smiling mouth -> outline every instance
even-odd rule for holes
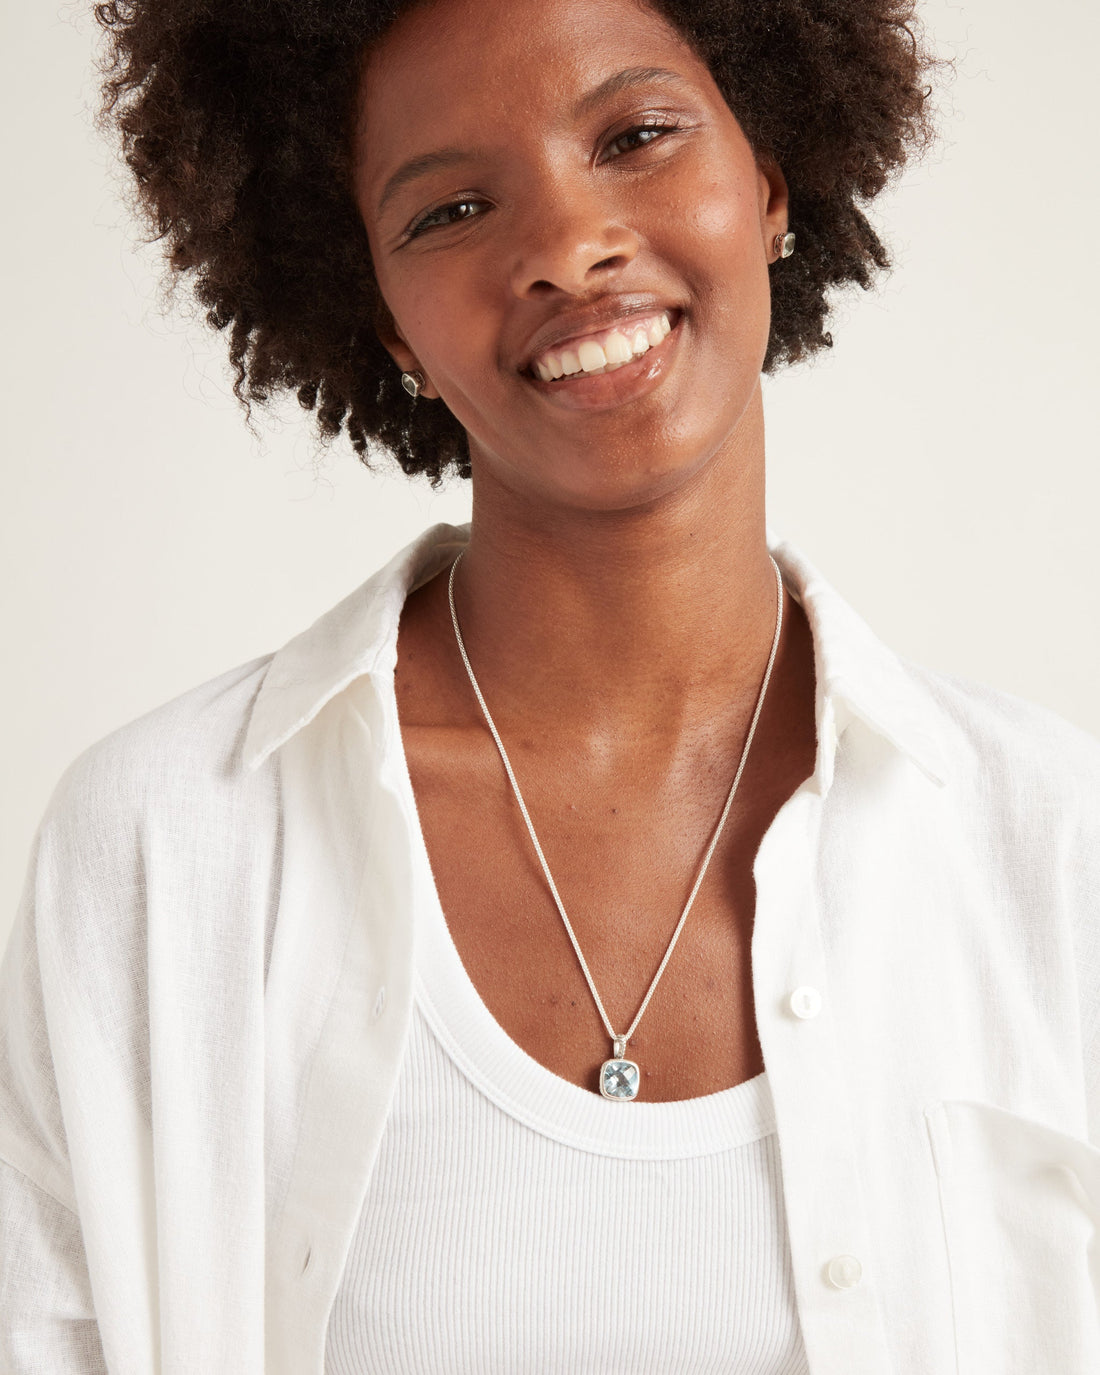
[[[545,383],[560,383],[583,377],[592,377],[613,372],[634,362],[663,341],[679,321],[680,311],[668,309],[620,323],[608,329],[571,340],[553,349],[546,350],[534,359],[526,372]]]

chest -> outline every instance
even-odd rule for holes
[[[440,740],[438,731],[407,730],[406,753],[425,845],[447,926],[467,973],[489,1011],[511,1039],[547,1069],[596,1093],[600,1064],[612,1054],[609,1036],[499,759],[470,741]],[[611,783],[572,787],[560,772],[541,770],[519,750],[513,766],[529,763],[525,800],[565,912],[613,1028],[620,1036],[630,1027],[660,967],[690,895],[730,782],[716,776],[698,787],[673,777],[628,791]],[[757,790],[733,807],[701,886],[626,1052],[640,1066],[640,1096],[652,1101],[684,1099],[716,1092],[757,1076],[765,1067],[756,1028],[751,955],[755,903],[752,864],[761,836],[782,801],[778,790]]]

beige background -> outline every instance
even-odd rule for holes
[[[397,475],[368,475],[343,446],[319,458],[303,417],[290,408],[252,440],[226,387],[222,341],[160,309],[154,253],[143,250],[119,200],[116,162],[93,128],[92,26],[81,8],[5,1],[2,94],[6,153],[3,493],[0,605],[6,668],[0,683],[4,738],[0,791],[0,944],[12,919],[34,829],[60,771],[85,747],[115,727],[226,668],[275,648],[345,594],[430,521],[464,519],[469,501],[461,486],[438,495]],[[1096,386],[1098,309],[1095,55],[1100,49],[1100,9],[1085,0],[935,2],[923,11],[941,50],[958,58],[958,76],[942,101],[943,144],[875,208],[898,265],[877,295],[845,297],[835,319],[832,355],[767,384],[771,525],[795,540],[892,646],[913,659],[1032,698],[1100,735],[1100,634],[1094,528],[1099,499]]]

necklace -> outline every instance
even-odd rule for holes
[[[563,922],[612,1045],[612,1056],[601,1065],[598,1088],[602,1096],[613,1101],[628,1101],[637,1098],[640,1085],[640,1072],[637,1063],[625,1058],[625,1051],[668,963],[706,873],[727,819],[743,772],[766,695],[779,644],[782,622],[782,578],[777,564],[771,559],[777,585],[777,609],[774,635],[769,657],[734,779],[685,906],[659,967],[633,1021],[625,1033],[615,1033],[550,871],[503,743],[475,676],[461,633],[454,600],[455,573],[462,556],[461,551],[451,566],[448,584],[448,597],[452,622],[458,647],[473,690],[499,752],[508,778],[555,904]]]

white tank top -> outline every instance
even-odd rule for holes
[[[697,1375],[806,1375],[808,1368],[795,1308],[774,1114],[766,1074],[722,1092],[676,1103],[610,1102],[551,1073],[513,1043],[489,1012],[466,973],[436,898],[426,904],[418,942],[416,992],[408,1049],[327,1330],[326,1375],[652,1375],[687,1372]]]

